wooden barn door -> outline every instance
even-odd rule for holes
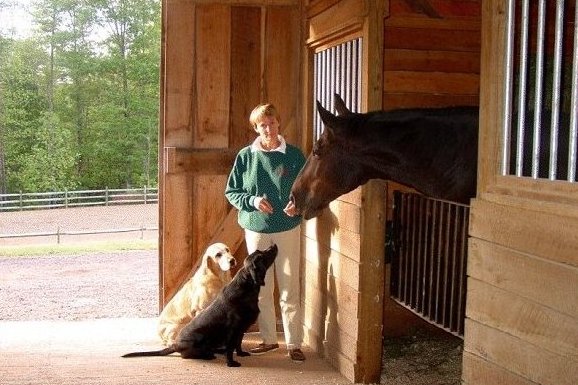
[[[575,384],[578,374],[578,188],[576,174],[578,99],[578,25],[576,21],[576,1],[529,1],[494,0],[483,2],[481,105],[478,197],[471,204],[467,300],[463,378],[464,384]]]
[[[223,195],[227,177],[237,151],[251,142],[255,135],[248,123],[248,116],[253,107],[264,101],[270,101],[277,105],[281,115],[282,132],[291,143],[300,143],[299,45],[301,38],[299,1],[243,1],[200,1],[163,0],[162,35],[160,162],[160,205],[160,302],[162,308],[190,274],[192,269],[206,247],[212,242],[219,241],[227,243],[240,257],[244,257],[243,234],[237,223],[237,214],[228,203]]]

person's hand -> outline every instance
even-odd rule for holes
[[[273,208],[272,206],[265,196],[263,197],[257,198],[258,200],[257,209],[262,212],[269,214],[273,214]]]
[[[295,205],[293,201],[289,201],[283,211],[289,216],[292,217],[296,215],[297,214]]]

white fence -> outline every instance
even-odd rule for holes
[[[139,239],[144,239],[144,233],[148,231],[158,231],[158,227],[146,227],[143,225],[138,228],[107,229],[103,230],[68,231],[63,231],[59,228],[54,232],[37,232],[31,233],[9,234],[0,234],[0,239],[28,238],[41,237],[56,237],[56,243],[59,244],[62,242],[62,236],[86,235],[109,234],[133,232],[140,232],[140,236]]]
[[[0,194],[0,211],[16,211],[38,209],[62,208],[84,206],[96,206],[101,205],[105,206],[123,204],[141,204],[158,203],[158,188],[145,187],[141,188],[125,189],[116,189],[90,190],[33,193]]]

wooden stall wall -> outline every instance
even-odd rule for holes
[[[277,105],[281,115],[281,131],[291,143],[301,142],[300,117],[300,46],[301,38],[300,5],[298,0],[252,1],[163,0],[163,7],[161,95],[160,166],[160,289],[161,307],[173,296],[209,244],[216,241],[224,241],[242,257],[245,249],[239,247],[243,240],[243,234],[236,221],[236,214],[223,196],[226,179],[237,151],[251,142],[255,135],[248,122],[250,111],[259,103],[269,101]]]
[[[434,0],[424,1],[390,0],[388,15],[384,21],[383,96],[382,109],[387,110],[398,108],[431,107],[441,107],[459,105],[479,105],[480,48],[481,42],[481,0]],[[430,327],[426,323],[390,299],[387,293],[384,305],[384,331],[386,335],[405,335],[417,327]],[[408,187],[392,182],[387,182],[387,219],[392,220],[393,190],[414,191]],[[386,290],[389,289],[389,267],[386,272]]]
[[[320,217],[305,222],[303,226],[303,298],[305,337],[307,344],[322,354],[345,376],[353,382],[373,383],[379,381],[381,370],[384,233],[385,223],[383,185],[375,180],[335,200]],[[303,147],[309,152],[311,147],[313,106],[312,86],[313,70],[312,60],[314,52],[361,36],[363,40],[362,107],[364,111],[379,109],[381,105],[382,63],[382,25],[385,2],[372,0],[319,0],[306,2],[307,30],[304,67],[304,126],[307,131]]]
[[[389,14],[384,23],[384,64],[383,109],[422,107],[435,107],[461,105],[478,105],[479,95],[481,0],[433,0],[423,1],[389,0]]]
[[[505,1],[499,0],[483,1],[483,20],[480,137],[478,195],[471,207],[467,306],[463,368],[463,380],[465,384],[487,385],[576,384],[578,373],[578,188],[576,183],[501,176],[500,166],[503,109]]]

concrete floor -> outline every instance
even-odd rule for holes
[[[177,355],[165,357],[121,358],[122,353],[144,350],[155,350],[161,348],[156,332],[157,318],[137,318],[133,319],[104,319],[73,321],[0,321],[0,384],[7,385],[41,384],[76,385],[98,384],[102,385],[185,384],[189,385],[200,384],[282,385],[323,384],[345,385],[351,383],[338,373],[316,354],[304,347],[307,360],[303,363],[294,363],[286,355],[283,341],[279,350],[261,356],[239,357],[241,368],[228,368],[222,355],[213,361],[183,360]],[[250,347],[259,342],[257,334],[247,333],[244,340],[244,348]]]

